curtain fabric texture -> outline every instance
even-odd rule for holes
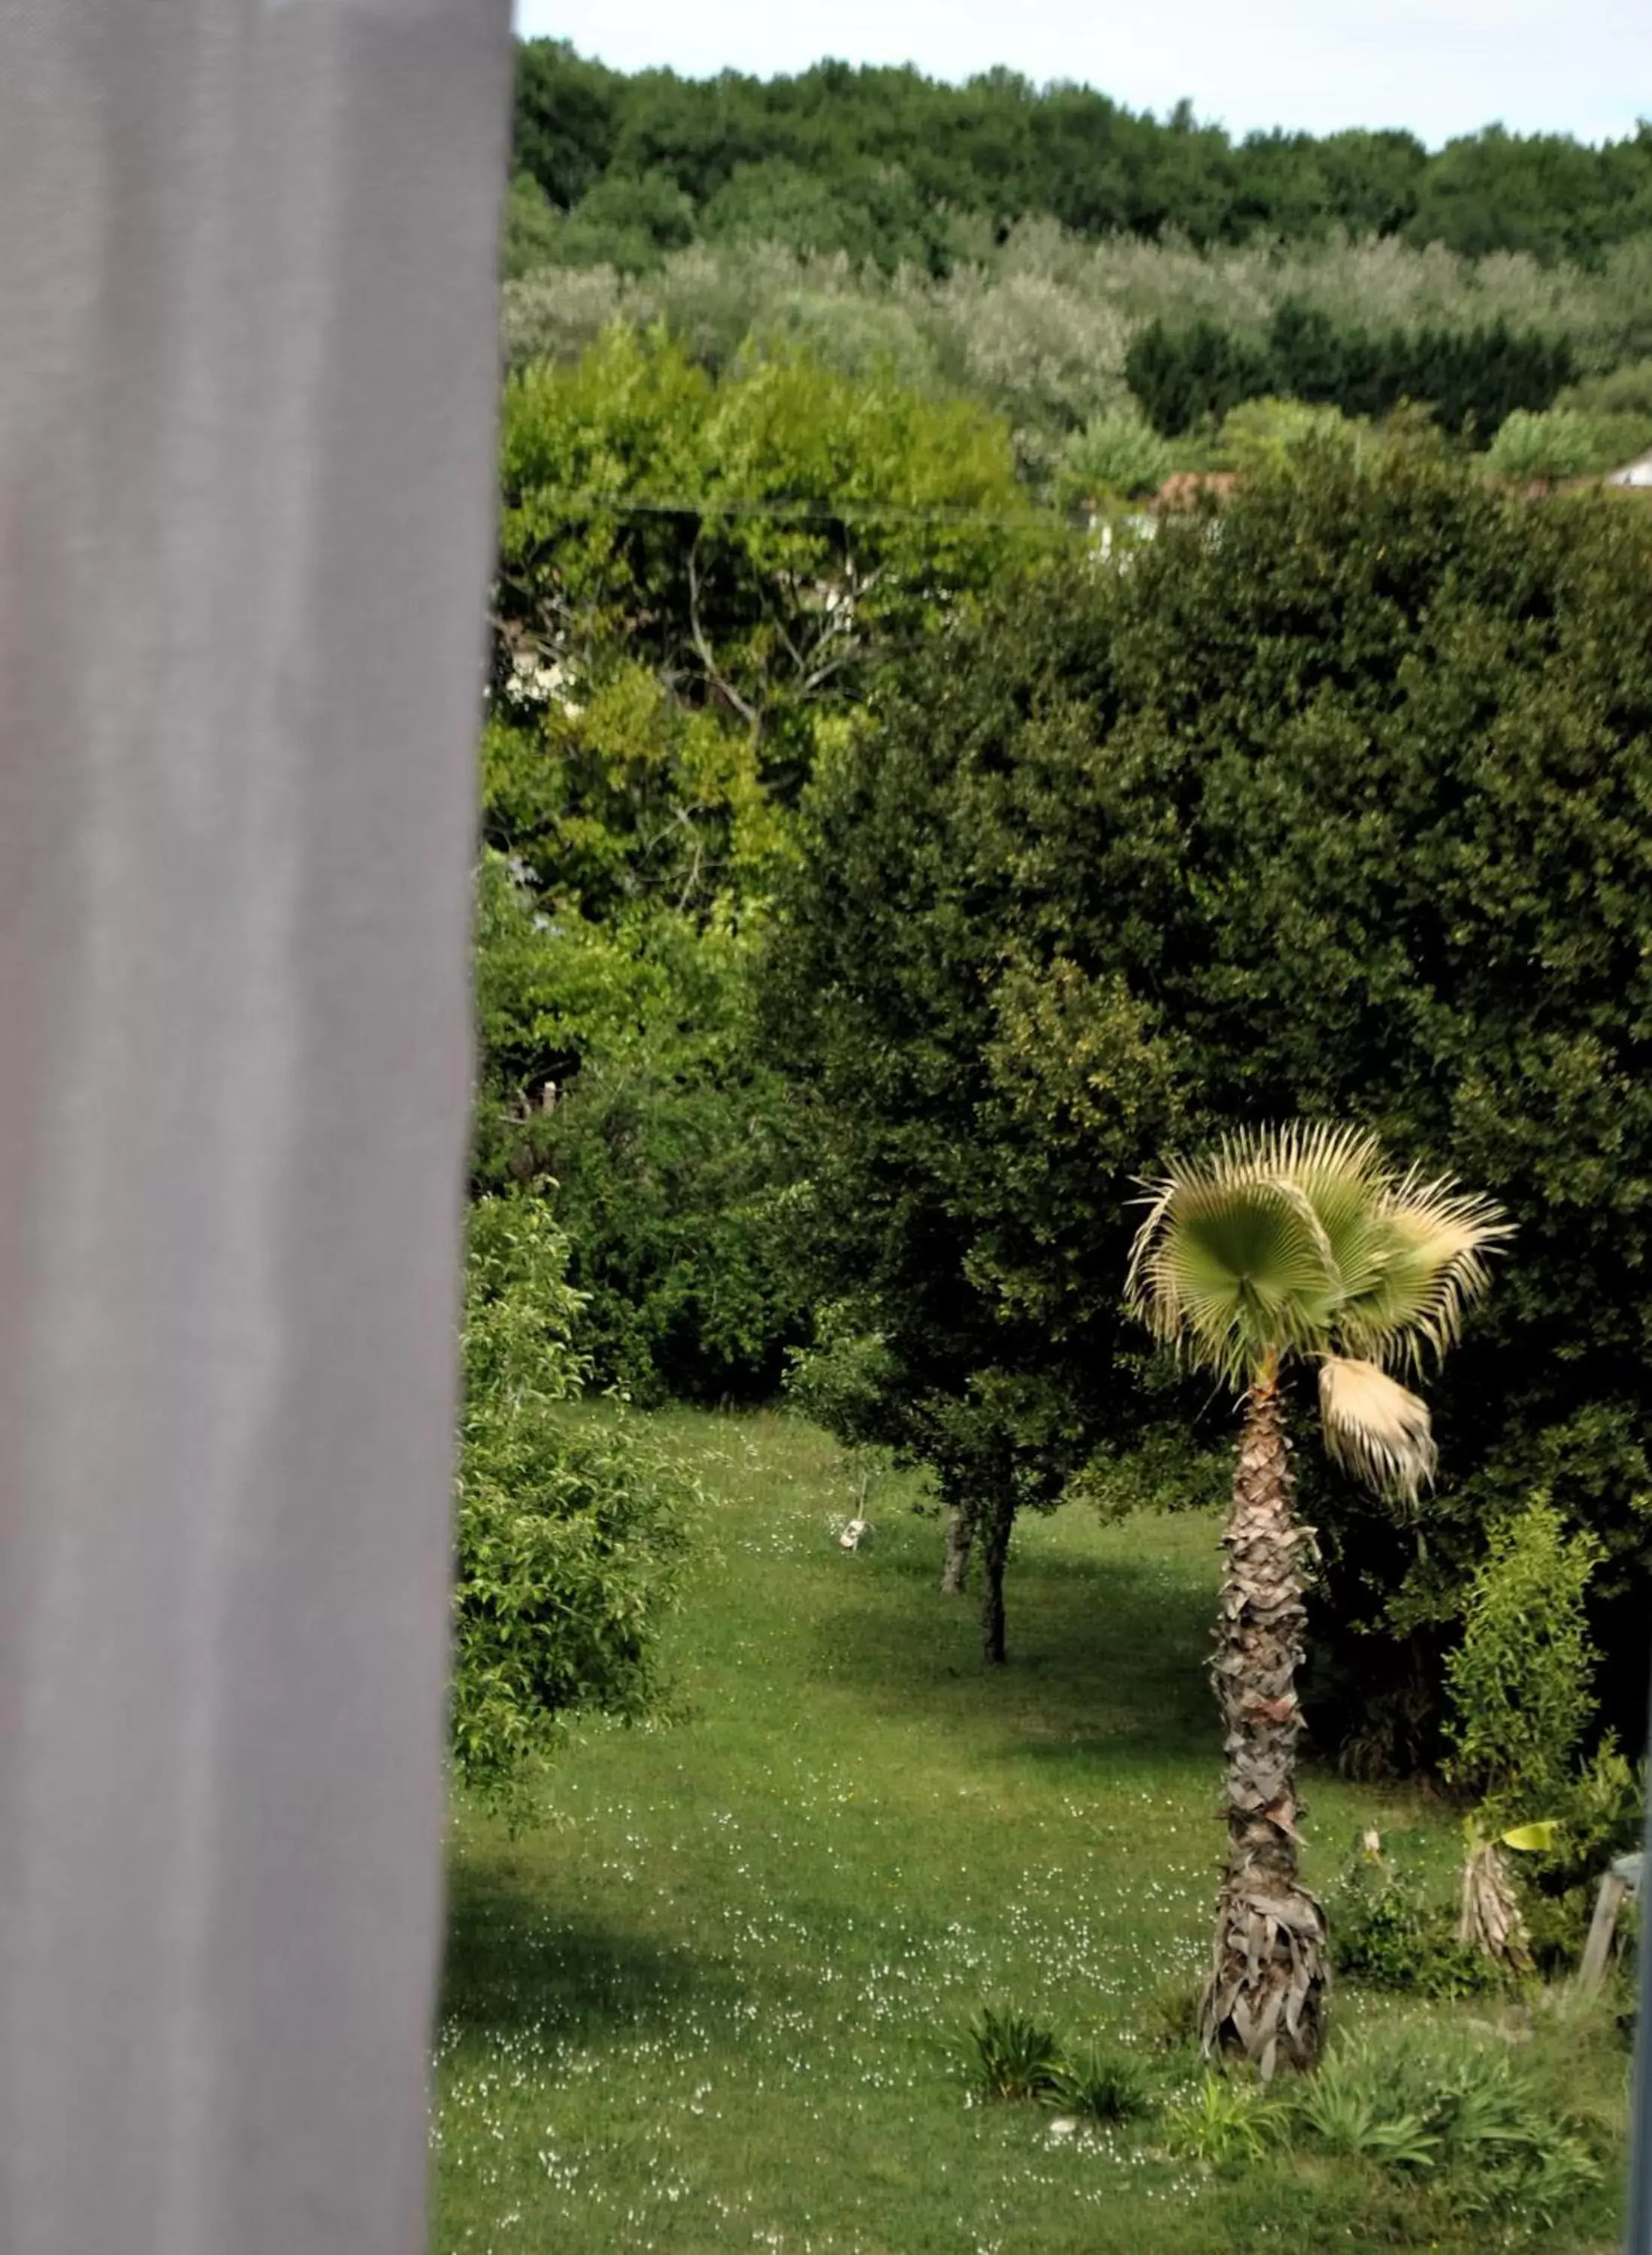
[[[429,2026],[438,1944],[456,1263],[470,1059],[466,965],[475,733],[492,522],[496,228],[509,110],[509,0],[24,0],[0,11],[0,2244],[9,2255],[410,2255],[423,2244]]]

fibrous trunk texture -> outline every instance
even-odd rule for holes
[[[1463,1871],[1459,1942],[1474,1948],[1502,1968],[1523,1971],[1531,1970],[1529,1938],[1505,1859],[1495,1843],[1482,1843],[1468,1856]]]
[[[1299,1883],[1295,1760],[1302,1719],[1295,1689],[1304,1624],[1300,1553],[1310,1535],[1293,1522],[1289,1446],[1276,1383],[1271,1375],[1259,1380],[1248,1398],[1230,1516],[1223,1541],[1226,1557],[1213,1671],[1224,1726],[1228,1846],[1209,1978],[1201,2004],[1201,2037],[1206,2054],[1241,2053],[1268,2078],[1280,2059],[1300,2067],[1311,2066],[1321,2046],[1327,1977],[1325,1928],[1319,1904]]]
[[[948,1512],[946,1534],[946,1553],[940,1588],[943,1594],[958,1595],[966,1591],[973,1541],[973,1532],[969,1516],[962,1506],[955,1506]]]
[[[1012,1494],[1003,1493],[992,1497],[982,1524],[981,1545],[983,1570],[982,1640],[984,1659],[988,1665],[1002,1665],[1006,1661],[1005,1615],[1003,1589],[1006,1562],[1016,1507]]]

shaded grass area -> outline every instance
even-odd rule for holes
[[[1422,2245],[1406,2195],[1359,2166],[1277,2165],[1235,2180],[1209,2173],[1124,2130],[1052,2145],[1046,2116],[1023,2107],[967,2107],[935,2045],[985,2001],[1012,2002],[1078,2044],[1094,2035],[1137,2047],[1168,2097],[1195,2079],[1190,2055],[1151,2049],[1164,1997],[1191,1989],[1206,1953],[1217,1851],[1217,1746],[1203,1669],[1217,1573],[1214,1521],[1194,1513],[1103,1525],[1077,1508],[1020,1530],[1010,1574],[1011,1666],[982,1673],[973,1604],[939,1598],[940,1525],[912,1512],[916,1488],[892,1482],[873,1506],[873,1548],[847,1556],[832,1538],[849,1504],[831,1443],[791,1420],[671,1413],[653,1422],[697,1470],[708,1495],[698,1567],[673,1640],[679,1713],[660,1727],[579,1727],[543,1790],[544,1823],[518,1837],[464,1811],[452,1838],[450,1946],[438,2054],[437,2244],[442,2255],[774,2247],[798,2255],[1237,2255],[1288,2244]],[[1310,1880],[1325,1881],[1364,1822],[1397,1829],[1443,1870],[1455,1851],[1452,1817],[1325,1778],[1313,1781]]]

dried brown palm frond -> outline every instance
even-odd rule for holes
[[[1322,1424],[1329,1454],[1348,1472],[1374,1490],[1415,1505],[1423,1486],[1432,1482],[1438,1461],[1428,1406],[1372,1361],[1331,1355],[1320,1364],[1319,1394]]]

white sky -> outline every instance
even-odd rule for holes
[[[916,63],[931,75],[959,81],[1002,62],[1040,82],[1058,78],[1086,81],[1135,109],[1162,113],[1186,95],[1199,115],[1238,131],[1278,124],[1322,132],[1349,125],[1407,125],[1431,145],[1499,118],[1513,131],[1564,130],[1593,141],[1633,132],[1638,116],[1652,116],[1652,0],[516,0],[517,27],[525,36],[559,36],[621,69],[662,65],[699,77],[728,67],[763,76],[800,69],[826,54],[859,63]]]

